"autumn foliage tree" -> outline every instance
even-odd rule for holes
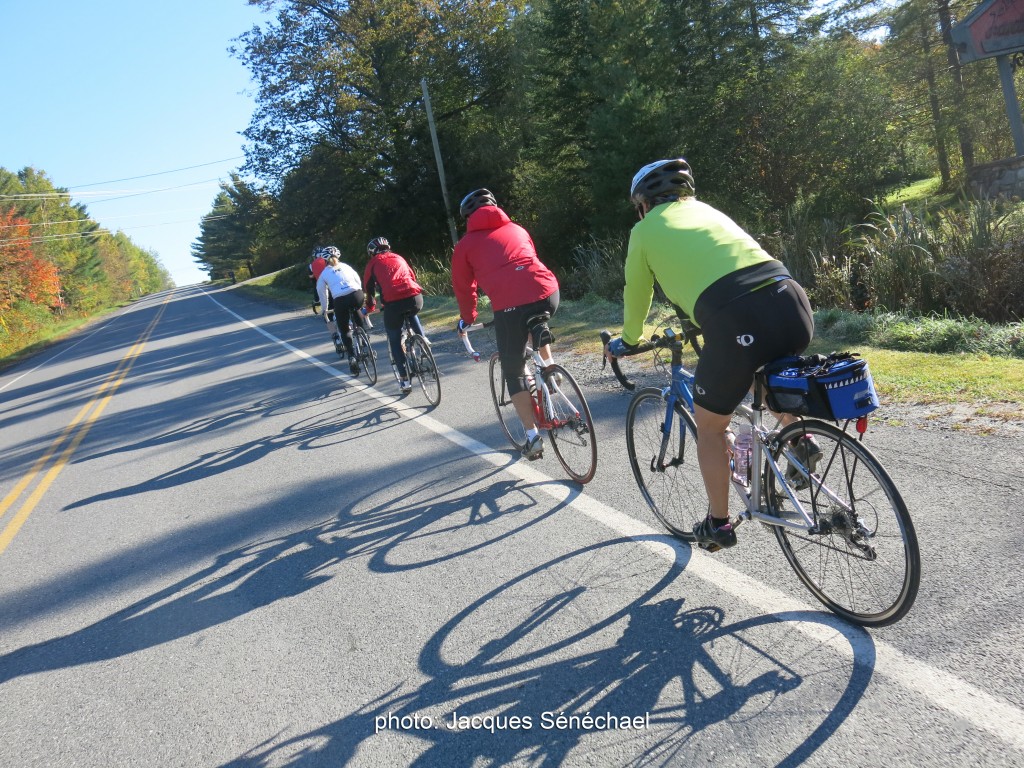
[[[18,301],[22,301],[54,307],[59,304],[59,277],[55,266],[37,257],[31,249],[30,224],[26,219],[16,216],[13,209],[0,212],[0,232],[5,233],[0,240],[0,313],[8,314]]]

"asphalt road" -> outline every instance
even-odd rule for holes
[[[352,380],[313,315],[254,302],[234,291],[192,287],[141,300],[0,376],[0,766],[371,766],[596,765],[1018,766],[1024,764],[1024,598],[1021,587],[1022,440],[898,423],[874,427],[867,437],[903,491],[918,530],[925,571],[913,612],[895,626],[869,632],[846,625],[820,609],[790,570],[771,535],[755,526],[741,527],[738,547],[711,556],[664,538],[640,498],[626,462],[623,427],[628,398],[591,359],[563,360],[584,384],[599,429],[599,474],[585,489],[566,481],[553,455],[529,464],[510,453],[491,411],[486,366],[467,359],[448,329],[430,329],[444,379],[441,406],[429,410],[418,391],[401,400],[389,373],[382,333],[373,336],[383,367],[375,389]]]

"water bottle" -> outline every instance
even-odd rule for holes
[[[527,382],[529,391],[532,397],[536,400],[537,394],[537,387],[536,382],[534,376],[527,374]]]
[[[360,308],[364,323],[366,329],[372,329],[373,327],[372,321],[370,319],[368,311],[365,306]]]
[[[752,433],[750,424],[741,424],[736,431],[732,448],[733,456],[733,480],[745,486],[749,484],[751,449],[752,451]]]

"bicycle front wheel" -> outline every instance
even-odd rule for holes
[[[408,345],[407,364],[411,373],[415,375],[428,402],[432,406],[437,406],[441,398],[441,387],[439,374],[430,348],[422,337],[414,334]]]
[[[370,385],[376,384],[377,380],[376,355],[365,330],[359,327],[355,327],[353,331],[353,343],[357,361],[361,369],[361,372],[365,374]]]
[[[498,354],[496,352],[489,360],[489,375],[493,402],[499,421],[506,436],[518,452],[526,447],[526,433],[521,421],[518,416],[507,389]]]
[[[635,395],[627,411],[626,434],[628,456],[634,476],[645,501],[667,530],[684,541],[694,542],[693,529],[706,517],[709,508],[707,495],[698,462],[696,424],[678,401],[670,412],[661,388],[644,388]]]
[[[570,477],[582,484],[589,482],[595,476],[597,463],[597,440],[589,407],[580,387],[568,371],[559,365],[553,365],[546,368],[542,374],[552,408],[553,416],[549,433],[554,451],[559,461]]]
[[[787,484],[815,524],[809,532],[774,526],[775,535],[789,563],[812,594],[832,611],[851,622],[865,626],[883,626],[896,622],[910,610],[919,588],[921,566],[918,543],[912,521],[899,491],[877,458],[860,441],[829,423],[803,419],[781,431],[774,457],[781,470],[786,463],[783,448],[809,435],[822,451],[812,463],[810,477],[795,467],[786,470]],[[783,512],[790,503],[776,476],[765,466],[766,499]]]

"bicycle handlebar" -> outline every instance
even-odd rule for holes
[[[670,348],[677,345],[681,349],[683,343],[681,338],[669,329],[664,336],[653,334],[651,340],[630,349],[622,357],[630,357],[657,349]],[[693,348],[699,357],[701,350],[701,345],[697,338],[702,332],[688,320],[683,320],[681,330],[682,336]],[[626,390],[631,391],[635,390],[635,385],[622,371],[617,358],[611,358],[611,368],[617,380]],[[607,346],[612,337],[609,331],[605,330],[600,333],[604,353],[607,352]],[[604,354],[602,369],[609,361],[607,354]]]
[[[465,330],[459,335],[462,340],[467,353],[475,362],[479,362],[481,358],[480,354],[473,348],[469,340],[469,331],[493,326],[493,319],[486,322],[478,322],[471,325],[467,326]]]

